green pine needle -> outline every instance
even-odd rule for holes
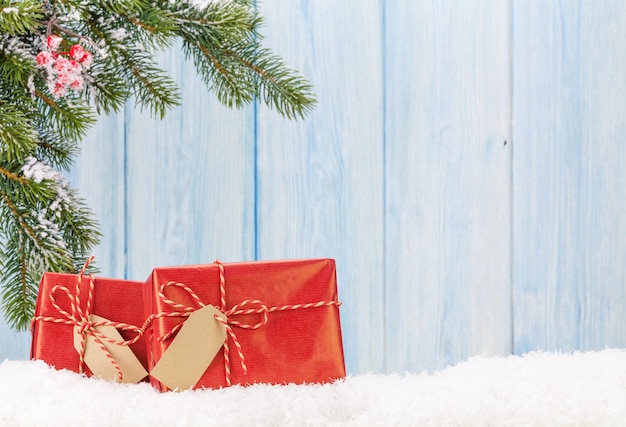
[[[39,21],[43,18],[42,5],[41,1],[29,0],[18,1],[0,0],[0,32],[12,35],[25,34],[36,30],[39,25]]]
[[[13,105],[0,102],[0,158],[4,159],[9,162],[23,161],[36,147],[38,141],[37,132],[33,127],[29,117]]]

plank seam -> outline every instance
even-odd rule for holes
[[[387,101],[386,54],[386,0],[381,0],[380,8],[381,12],[381,68],[382,90],[382,185],[382,269],[382,300],[383,298],[382,341],[383,348],[382,357],[383,372],[388,373],[388,355],[387,318],[388,314],[387,281],[387,219],[386,213],[387,203],[387,160],[386,156],[387,152],[387,143],[386,139],[387,131],[386,127],[387,119],[386,115]]]

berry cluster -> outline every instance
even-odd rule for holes
[[[55,97],[62,97],[66,95],[68,88],[74,91],[78,91],[82,89],[84,85],[83,72],[90,68],[93,61],[93,56],[91,52],[84,50],[82,46],[78,44],[73,44],[67,52],[57,52],[63,41],[62,37],[55,35],[50,35],[47,39],[47,50],[42,51],[37,54],[36,60],[39,66],[47,71],[48,77],[47,81],[49,89]]]

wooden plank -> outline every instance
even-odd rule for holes
[[[319,103],[315,111],[305,121],[287,122],[265,107],[259,107],[257,127],[257,187],[258,259],[326,257],[336,258],[338,268],[338,281],[346,362],[348,372],[383,371],[383,336],[382,215],[383,177],[381,4],[379,0],[360,1],[357,8],[352,2],[277,0],[259,4],[261,14],[268,19],[263,32],[267,44],[313,82]]]
[[[222,107],[197,76],[192,63],[184,61],[180,49],[175,48],[159,57],[160,63],[182,87],[183,105],[168,114],[163,122],[131,110],[126,118],[127,126],[127,241],[126,245],[128,261],[126,277],[144,281],[154,266],[177,265],[212,262],[217,258],[227,261],[254,259],[254,142],[253,107],[235,111]]]
[[[102,235],[100,245],[94,249],[95,263],[100,270],[99,275],[104,277],[123,278],[125,262],[124,244],[125,240],[125,222],[124,190],[125,156],[124,111],[110,116],[101,116],[96,124],[81,143],[80,147],[81,151],[67,177],[94,214],[99,224]]]
[[[522,353],[538,349],[567,351],[576,349],[587,350],[626,346],[626,223],[624,213],[626,209],[626,146],[624,139],[626,108],[626,25],[626,3],[617,0],[600,2],[534,1],[514,2],[514,109],[515,113],[514,196],[514,293],[515,353]]]
[[[0,318],[0,362],[6,359],[17,360],[25,360],[29,359],[30,355],[31,335],[29,331],[21,332],[17,332],[12,329],[11,330],[2,315]]]
[[[451,2],[389,0],[385,8],[385,125],[386,133],[385,192],[385,250],[387,371],[415,371],[439,369],[478,354],[505,354],[511,351],[510,254],[510,204],[511,144],[505,142],[511,139],[509,5],[503,1]]]

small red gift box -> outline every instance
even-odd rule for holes
[[[78,275],[55,273],[45,273],[40,282],[35,314],[32,325],[31,359],[42,360],[58,369],[66,369],[91,375],[98,375],[114,381],[129,382],[136,382],[147,376],[147,351],[142,329],[145,320],[142,302],[142,282],[127,281],[87,276],[82,273]]]
[[[248,262],[172,267],[154,269],[144,288],[144,303],[152,322],[146,333],[149,351],[148,363],[152,384],[159,390],[195,388],[215,388],[237,384],[268,383],[273,384],[329,382],[345,377],[345,370],[337,295],[335,262],[331,259]],[[207,311],[212,325],[199,323],[191,327],[193,317]],[[206,344],[214,339],[218,343]]]

